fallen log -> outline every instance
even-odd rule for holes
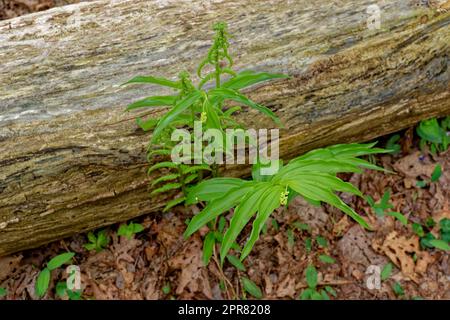
[[[417,7],[402,0],[385,1],[381,8],[381,29],[367,27],[367,8],[373,1],[350,0],[334,1],[281,0],[248,2],[243,0],[191,1],[168,1],[119,0],[81,3],[0,22],[0,255],[34,247],[65,237],[160,210],[165,198],[149,198],[145,151],[149,136],[137,128],[133,119],[141,113],[124,113],[124,107],[136,99],[163,92],[157,88],[137,86],[123,87],[118,85],[136,75],[162,75],[175,78],[182,68],[192,71],[210,44],[212,22],[220,20],[227,21],[234,36],[231,51],[236,58],[236,68],[288,73],[291,78],[251,89],[249,94],[252,99],[269,107],[279,115],[286,128],[281,131],[280,154],[285,160],[314,148],[337,143],[369,140],[410,126],[422,119],[450,114],[449,66],[450,13],[438,13],[433,8]],[[274,127],[270,120],[251,111],[241,114],[248,127]],[[226,168],[226,175],[240,177],[249,171],[241,167]]]

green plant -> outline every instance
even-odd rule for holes
[[[423,248],[434,248],[439,249],[445,251],[450,251],[450,219],[444,218],[439,221],[439,227],[440,239],[438,239],[429,231],[425,233],[424,226],[418,223],[413,223],[412,228],[414,232],[418,235],[420,239],[420,243]],[[434,227],[434,223],[426,223],[426,227],[428,230]]]
[[[35,287],[35,295],[40,298],[46,294],[49,284],[50,284],[51,272],[52,271],[71,261],[75,254],[70,252],[68,252],[59,255],[53,258],[48,262],[46,267],[40,272],[36,280]]]
[[[390,276],[392,272],[393,268],[393,267],[392,263],[387,263],[383,268],[380,275],[381,275],[381,279],[382,281],[387,280]]]
[[[442,175],[442,168],[440,164],[437,164],[432,172],[430,181],[424,180],[419,180],[415,183],[418,187],[422,188],[426,187],[429,182],[434,183],[438,181]]]
[[[257,299],[261,299],[263,298],[263,294],[260,288],[251,280],[245,277],[242,277],[241,280],[243,287],[244,291],[248,293]]]
[[[450,142],[450,138],[447,134],[447,130],[450,129],[450,115],[440,122],[435,118],[420,122],[420,123],[416,129],[417,133],[421,139],[420,144],[422,151],[426,145],[430,145],[430,150],[433,155],[437,152],[441,152],[446,151]]]
[[[187,127],[192,131],[195,121],[200,121],[206,129],[216,129],[222,131],[227,128],[239,128],[243,126],[233,118],[233,114],[241,110],[240,106],[226,106],[224,102],[229,101],[255,109],[273,119],[276,123],[280,123],[278,117],[269,109],[251,100],[240,92],[240,90],[252,85],[274,79],[286,78],[287,76],[281,74],[259,73],[251,71],[245,71],[238,73],[232,70],[233,61],[229,53],[229,47],[227,27],[225,23],[220,22],[213,25],[215,33],[214,39],[206,57],[202,60],[197,69],[197,74],[200,79],[198,86],[194,85],[188,72],[182,72],[176,82],[165,78],[149,76],[137,76],[125,84],[151,84],[163,86],[176,91],[175,95],[157,96],[151,96],[128,105],[127,111],[145,107],[165,107],[170,109],[158,119],[152,118],[147,120],[137,119],[138,124],[146,131],[154,129],[148,151],[148,159],[157,156],[168,156],[175,145],[171,138],[171,134],[176,127]],[[203,171],[212,171],[212,175],[217,176],[217,165],[213,164],[211,168],[200,159],[193,159],[200,163],[193,166],[168,162],[160,162],[150,168],[148,173],[161,169],[166,170],[165,174],[152,182],[152,186],[163,185],[152,191],[152,195],[173,190],[181,189],[183,194],[167,204],[165,211],[185,200],[187,186],[203,179]],[[211,81],[213,86],[209,89],[203,88]],[[226,149],[228,141],[223,141]],[[228,79],[222,79],[225,75]]]
[[[374,144],[349,144],[347,145],[338,145],[312,151],[300,157],[294,159],[288,164],[284,166],[275,174],[263,180],[254,175],[252,180],[248,181],[235,178],[216,178],[202,182],[190,189],[186,202],[192,204],[201,201],[207,202],[206,207],[191,220],[184,235],[188,237],[201,228],[232,208],[235,208],[229,227],[224,234],[221,243],[220,257],[222,262],[245,226],[256,213],[251,234],[241,253],[241,261],[249,254],[260,233],[263,226],[273,211],[280,207],[288,204],[288,194],[296,193],[315,205],[325,202],[342,210],[365,228],[370,228],[366,221],[336,195],[334,191],[340,191],[362,196],[361,192],[351,184],[343,181],[335,176],[340,172],[361,172],[363,168],[378,170],[383,169],[357,157],[386,151],[382,149],[374,148]]]
[[[110,240],[105,229],[100,231],[99,230],[96,236],[93,232],[89,232],[87,236],[89,241],[89,243],[85,244],[84,247],[88,250],[90,251],[95,250],[96,252],[100,252],[101,251],[109,244],[109,240]]]
[[[394,134],[387,140],[385,148],[392,151],[388,152],[394,155],[399,154],[401,150],[401,146],[397,143],[400,139],[401,138],[399,134]]]
[[[65,282],[58,282],[56,286],[56,293],[58,297],[63,298],[68,297],[69,300],[81,300],[82,290],[71,290],[67,288],[67,283]]]
[[[399,297],[401,297],[405,295],[404,289],[403,288],[399,282],[395,282],[392,287],[393,290],[395,294]]]
[[[5,288],[1,288],[0,286],[0,298],[6,296],[7,294],[7,290]]]
[[[140,224],[131,222],[127,225],[128,224],[123,224],[119,227],[117,235],[125,237],[129,239],[130,239],[136,234],[143,231],[144,229],[144,227]]]
[[[366,200],[375,212],[377,216],[383,217],[385,215],[391,216],[395,218],[401,222],[402,224],[407,225],[408,221],[406,217],[399,212],[388,210],[393,208],[394,206],[389,202],[390,196],[390,190],[386,190],[383,196],[380,201],[380,202],[375,203],[374,199],[370,196],[366,196]]]
[[[337,295],[335,290],[331,286],[326,286],[322,289],[318,290],[318,283],[317,272],[316,268],[312,265],[308,265],[305,271],[305,275],[308,288],[303,291],[299,298],[302,300],[330,300],[328,293],[336,297]]]

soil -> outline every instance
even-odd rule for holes
[[[342,193],[341,198],[373,225],[374,231],[365,230],[337,209],[328,206],[314,207],[297,197],[287,209],[280,209],[272,215],[273,221],[269,219],[266,233],[261,236],[249,257],[244,261],[245,271],[240,271],[226,261],[222,269],[214,258],[206,268],[202,261],[202,238],[208,230],[204,228],[186,241],[182,236],[188,219],[202,208],[194,206],[187,208],[180,206],[168,213],[141,217],[135,220],[146,228],[131,239],[117,236],[118,225],[107,228],[111,243],[100,252],[86,250],[87,236],[82,234],[35,249],[0,258],[0,287],[8,290],[4,299],[35,299],[35,283],[38,273],[52,257],[69,250],[76,253],[73,263],[81,268],[83,299],[228,299],[244,296],[240,280],[244,276],[255,282],[262,290],[264,299],[296,299],[307,286],[305,279],[305,267],[312,263],[318,270],[319,288],[328,285],[337,292],[336,299],[450,299],[450,256],[445,251],[421,247],[417,234],[412,230],[412,222],[424,224],[431,219],[436,222],[450,217],[450,170],[450,151],[433,156],[426,150],[420,151],[410,129],[402,134],[401,144],[402,150],[399,154],[373,157],[372,161],[393,172],[389,173],[369,171],[359,174],[349,174],[341,177],[357,186],[366,195],[372,196],[377,203],[387,190],[391,190],[392,211],[402,212],[410,221],[406,226],[392,216],[378,216],[364,199]],[[61,299],[54,294],[57,281],[64,281],[68,276],[62,267],[52,272],[51,285],[44,299]],[[372,277],[388,263],[393,265],[392,273],[377,286]],[[430,182],[431,174],[438,163],[444,171],[438,182]],[[335,263],[323,263],[320,255],[327,255],[335,259]],[[395,293],[393,287],[397,282],[403,288],[404,294]],[[250,233],[249,225],[240,240],[241,245]],[[316,240],[318,236],[326,239],[327,244],[321,246]],[[416,185],[417,180],[427,181],[427,185],[421,188]],[[307,224],[310,230],[300,230],[297,223]],[[306,246],[306,239],[313,239],[311,251]],[[438,235],[438,225],[429,229],[433,234]]]

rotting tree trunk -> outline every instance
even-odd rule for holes
[[[158,88],[137,86],[124,88],[118,85],[134,76],[150,74],[175,77],[182,68],[192,71],[209,46],[211,37],[210,26],[215,20],[227,21],[234,36],[231,51],[236,58],[238,70],[245,68],[261,71],[284,72],[292,76],[289,80],[278,81],[252,89],[249,93],[253,99],[271,108],[280,116],[285,126],[281,133],[280,155],[286,159],[320,146],[353,141],[364,141],[410,126],[422,119],[450,114],[449,66],[450,14],[438,14],[433,9],[417,7],[403,0],[385,1],[381,8],[381,30],[368,30],[366,9],[373,1],[355,0],[331,1],[245,1],[241,0],[193,1],[165,1],[120,0],[83,3],[0,22],[0,255],[38,246],[54,240],[160,210],[164,199],[150,199],[147,185],[145,151],[149,137],[138,129],[133,120],[138,114],[123,113],[124,106],[138,98],[161,93]],[[241,117],[252,127],[273,127],[272,122],[252,112],[244,112]],[[225,174],[236,176],[247,174],[246,169],[230,167]]]

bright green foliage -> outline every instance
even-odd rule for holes
[[[427,220],[425,226],[429,231],[425,233],[424,226],[418,223],[414,223],[412,226],[413,231],[420,237],[420,243],[423,248],[434,248],[446,251],[450,251],[450,219],[444,218],[439,221],[439,227],[440,239],[437,239],[430,231],[435,225],[434,220]]]
[[[320,261],[324,263],[330,264],[334,264],[336,262],[335,259],[327,255],[320,255],[319,258]]]
[[[382,200],[381,198],[380,202],[376,203],[375,202],[371,196],[366,196],[366,199],[369,204],[378,216],[382,217],[385,215],[391,216],[395,218],[401,222],[402,224],[407,225],[408,220],[407,219],[404,215],[399,212],[392,211],[388,210],[394,207],[389,201],[390,197],[390,190],[387,190],[383,195]]]
[[[325,286],[324,288],[319,290],[317,287],[318,286],[317,269],[312,265],[308,265],[305,271],[305,275],[308,288],[303,291],[299,297],[299,299],[304,300],[330,300],[328,293],[335,297],[338,296],[336,292],[333,288],[329,286]]]
[[[241,279],[244,290],[251,295],[257,299],[262,299],[263,297],[263,295],[261,289],[251,280],[245,277],[242,277]]]
[[[438,164],[434,169],[431,176],[431,182],[437,182],[440,178],[442,174],[442,169],[440,164]]]
[[[181,127],[192,130],[194,126],[194,121],[201,121],[203,128],[223,130],[227,128],[241,128],[242,126],[233,118],[233,114],[241,110],[240,106],[226,106],[227,101],[252,108],[268,116],[279,124],[279,119],[271,110],[254,102],[241,93],[240,90],[253,85],[273,79],[286,78],[287,76],[280,74],[259,73],[251,71],[245,71],[237,73],[232,70],[233,61],[229,53],[228,31],[225,23],[219,22],[213,26],[215,33],[214,39],[206,57],[201,62],[196,70],[201,82],[196,86],[192,83],[190,74],[185,71],[180,73],[179,79],[174,81],[169,79],[151,76],[137,76],[125,84],[151,84],[166,87],[176,92],[172,95],[147,97],[129,105],[127,109],[128,111],[140,108],[168,108],[167,112],[158,119],[152,118],[147,120],[137,119],[138,125],[145,131],[154,129],[148,152],[149,159],[155,156],[169,156],[175,144],[171,139],[171,134],[174,129]],[[211,171],[210,167],[204,163],[200,166],[179,165],[171,162],[157,164],[150,168],[149,173],[155,170],[164,170],[162,177],[152,182],[153,187],[160,186],[153,191],[151,195],[174,190],[181,190],[186,196],[186,188],[194,183],[202,180],[204,170]],[[184,201],[186,197],[180,197],[166,205],[165,211]],[[209,82],[213,82],[209,89],[204,89]],[[215,166],[213,166],[213,177],[217,174]],[[204,73],[206,69],[212,70],[208,73]],[[225,146],[227,141],[223,141]]]
[[[88,250],[90,251],[95,250],[96,252],[100,252],[101,251],[109,244],[109,240],[110,240],[106,232],[106,230],[101,230],[95,236],[94,232],[89,232],[87,236],[89,241],[89,243],[85,244],[84,247]]]
[[[1,288],[0,286],[0,298],[6,296],[7,294],[7,290],[5,288]]]
[[[401,152],[401,146],[397,143],[400,139],[401,138],[399,134],[393,134],[388,140],[386,144],[386,149],[391,151],[390,152],[390,153],[395,155]]]
[[[440,122],[435,118],[427,120],[422,121],[416,129],[417,134],[420,136],[421,140],[420,144],[422,149],[425,145],[429,145],[431,153],[441,152],[446,151],[448,147],[450,142],[450,138],[447,134],[447,132],[450,128],[450,116],[448,116]]]
[[[130,239],[134,236],[133,235],[143,231],[144,229],[144,227],[140,224],[131,222],[127,225],[128,224],[123,224],[120,226],[117,234],[120,236],[126,237],[126,238]]]
[[[403,288],[399,282],[395,282],[392,287],[393,290],[396,295],[400,297],[400,296],[404,296],[405,293]]]
[[[49,284],[50,284],[51,272],[52,271],[71,261],[71,260],[75,254],[70,252],[66,252],[53,258],[47,263],[47,267],[42,270],[39,274],[36,280],[35,287],[35,292],[36,296],[40,298],[44,296],[47,291]]]
[[[393,267],[392,263],[387,263],[383,268],[381,272],[381,280],[383,280],[383,281],[389,278],[392,272]]]
[[[373,148],[374,144],[350,144],[346,145],[338,145],[312,151],[300,157],[294,159],[266,181],[248,181],[239,179],[221,178],[204,181],[192,188],[188,195],[189,202],[202,201],[207,202],[206,208],[191,220],[185,233],[186,238],[206,224],[232,208],[235,208],[230,224],[224,235],[221,245],[220,255],[223,262],[231,247],[241,232],[254,216],[253,227],[250,236],[241,253],[241,261],[249,254],[265,223],[274,210],[280,207],[287,188],[307,199],[314,201],[327,203],[341,209],[364,227],[369,228],[368,224],[351,208],[342,201],[335,193],[337,191],[346,192],[362,196],[359,190],[352,185],[336,177],[338,172],[361,172],[363,168],[382,170],[382,169],[358,157],[365,155],[386,152],[382,149]]]
[[[70,300],[81,300],[82,290],[77,290],[73,291],[67,288],[67,283],[65,282],[58,282],[56,286],[56,295],[60,297],[61,298],[63,298],[67,296],[69,299]]]
[[[170,283],[166,283],[162,288],[162,292],[166,295],[168,295],[171,291],[171,287]]]

